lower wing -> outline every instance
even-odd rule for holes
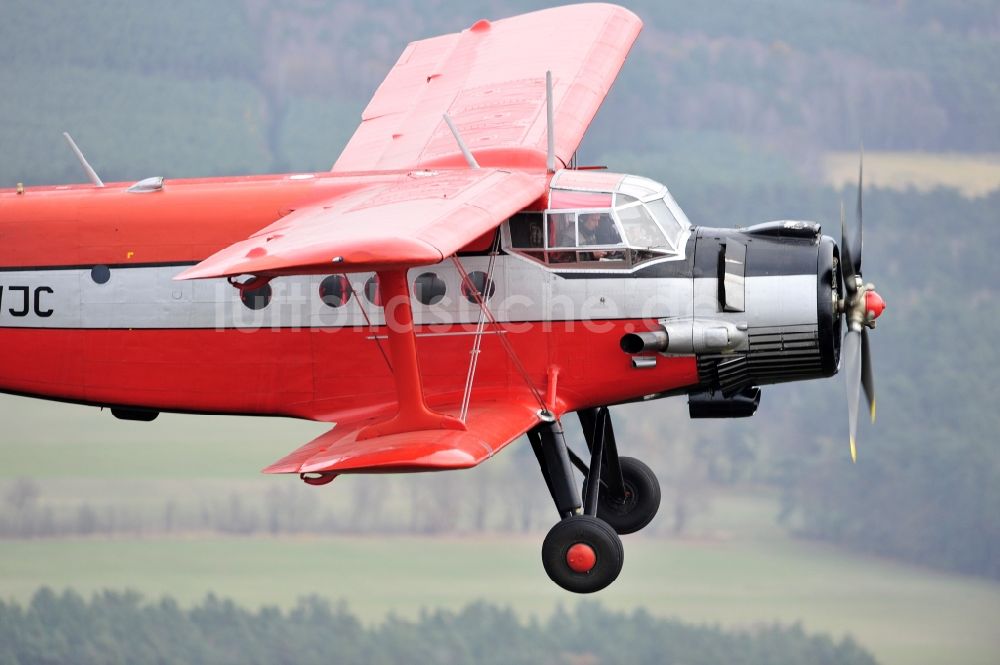
[[[496,402],[483,404],[469,410],[465,431],[444,429],[420,430],[367,438],[359,437],[362,431],[379,421],[358,422],[336,427],[264,469],[264,473],[317,473],[328,474],[431,471],[474,467],[490,457],[541,421],[536,403]]]

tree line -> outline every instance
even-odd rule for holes
[[[199,663],[253,665],[310,664],[367,665],[414,663],[502,665],[552,663],[717,665],[722,662],[761,665],[820,663],[827,665],[874,665],[875,659],[849,637],[837,640],[825,635],[807,633],[800,625],[763,625],[741,630],[724,630],[716,626],[693,626],[653,616],[642,609],[626,613],[609,611],[598,604],[582,603],[570,612],[559,608],[549,619],[522,621],[511,609],[480,601],[458,610],[423,611],[416,620],[390,616],[377,626],[365,626],[348,608],[313,597],[302,598],[289,612],[270,606],[253,611],[212,595],[189,609],[166,597],[149,603],[136,593],[104,591],[87,600],[71,590],[58,594],[44,587],[25,605],[0,601],[0,665],[129,663],[133,665],[195,665]]]

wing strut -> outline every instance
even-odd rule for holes
[[[414,331],[411,302],[406,269],[378,271],[379,287],[384,308],[391,363],[399,407],[397,414],[386,422],[367,426],[358,433],[358,441],[386,435],[424,430],[466,430],[466,425],[456,418],[430,410],[426,403],[423,392],[416,352],[416,339]]]
[[[451,131],[469,167],[473,169],[479,169],[480,166],[462,138],[457,128],[447,113],[444,113],[443,119]]]
[[[553,88],[551,69],[546,72],[546,103],[547,125],[546,133],[547,135],[547,170],[550,174],[555,172],[555,146],[554,123]]]
[[[77,158],[92,184],[98,187],[105,187],[104,183],[86,159],[82,152],[68,132],[63,132],[63,136],[67,143]]]

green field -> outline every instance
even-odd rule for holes
[[[925,192],[939,187],[956,189],[968,197],[984,196],[1000,187],[1000,155],[994,154],[938,153],[877,151],[866,151],[864,155],[864,175],[866,185],[879,188]],[[824,161],[824,181],[831,186],[837,188],[854,185],[857,181],[858,167],[858,154],[854,152],[831,152],[826,155]]]
[[[558,605],[569,606],[579,600],[560,591],[545,578],[538,559],[539,536],[493,536],[485,538],[372,537],[252,539],[208,537],[105,540],[89,539],[5,542],[0,553],[0,587],[5,597],[27,600],[38,586],[72,587],[84,593],[106,588],[133,588],[153,597],[168,594],[189,605],[211,591],[249,605],[278,604],[288,607],[298,596],[313,594],[345,600],[353,611],[373,622],[390,612],[413,617],[421,607],[457,607],[479,597],[509,606],[523,615],[545,615]],[[886,664],[952,663],[996,663],[1000,650],[995,621],[1000,614],[1000,585],[847,555],[822,547],[784,541],[691,542],[639,538],[627,539],[626,567],[617,583],[596,597],[608,607],[623,610],[643,606],[658,615],[676,617],[688,622],[744,626],[774,622],[801,622],[808,630],[852,635]]]

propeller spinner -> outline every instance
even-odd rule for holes
[[[885,309],[885,303],[873,284],[864,282],[861,273],[863,241],[862,206],[863,151],[859,167],[856,215],[856,227],[853,232],[849,231],[845,222],[843,204],[841,204],[841,259],[843,279],[846,292],[842,307],[847,323],[847,331],[843,346],[843,368],[846,380],[849,421],[851,458],[854,463],[857,457],[856,446],[857,420],[860,395],[862,387],[868,402],[871,420],[875,422],[876,408],[875,391],[868,336],[868,329],[876,328],[876,320]]]

